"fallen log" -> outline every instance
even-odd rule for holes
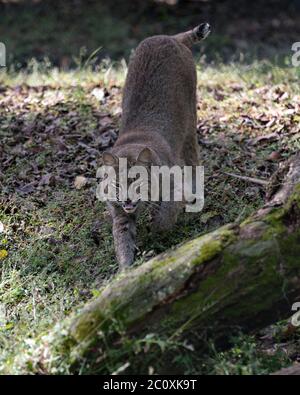
[[[135,373],[145,372],[143,365],[144,352],[131,353],[125,346],[133,338],[137,342],[152,336],[161,336],[169,341],[188,338],[190,343],[196,342],[195,332],[198,340],[210,336],[214,339],[228,337],[236,327],[246,330],[257,329],[290,316],[292,304],[300,297],[300,155],[289,162],[283,173],[282,183],[262,208],[242,223],[230,224],[181,245],[154,258],[140,266],[120,274],[101,290],[96,298],[63,322],[57,325],[49,334],[27,344],[23,351],[9,366],[10,372],[65,373],[70,367],[76,372],[82,360],[100,370],[106,359],[112,357],[111,351],[119,350],[120,363],[130,364],[132,358],[139,367]]]
[[[300,375],[300,364],[294,364],[296,365],[287,368],[281,369],[281,370],[274,373],[271,375]]]

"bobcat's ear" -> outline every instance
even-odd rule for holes
[[[116,156],[109,152],[104,152],[102,155],[103,164],[107,166],[114,166],[118,164],[118,158]]]
[[[137,162],[139,162],[143,163],[148,164],[152,163],[153,157],[151,149],[147,148],[143,148],[141,152],[139,154],[137,160]]]

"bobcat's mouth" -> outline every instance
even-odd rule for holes
[[[134,213],[136,210],[138,206],[138,200],[137,202],[133,202],[129,201],[131,202],[126,202],[122,203],[122,207],[125,212],[128,213]]]

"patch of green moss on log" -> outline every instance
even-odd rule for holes
[[[284,262],[283,269],[283,273],[286,267],[289,271],[293,270],[299,276],[300,260],[300,228],[298,231],[291,234],[287,233],[286,237],[278,240],[280,250],[282,258]],[[298,276],[298,282],[300,280]]]
[[[211,239],[204,242],[200,249],[199,254],[192,262],[192,264],[197,265],[208,262],[217,256],[224,248],[227,245],[234,240],[235,236],[234,231],[227,228],[220,229],[218,233],[213,237]]]

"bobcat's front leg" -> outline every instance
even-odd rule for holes
[[[123,269],[129,266],[134,262],[135,252],[136,247],[135,244],[136,230],[136,226],[135,215],[131,214],[127,214],[120,208],[116,208],[111,206],[110,211],[112,216],[113,224],[113,235],[116,254],[120,269]]]

